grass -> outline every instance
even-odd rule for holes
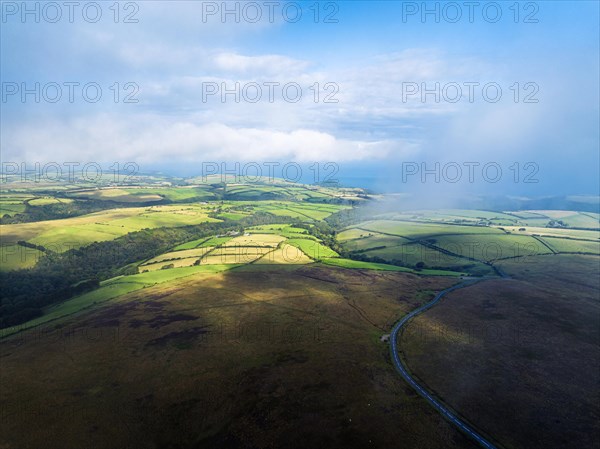
[[[294,265],[299,264],[308,264],[314,261],[296,247],[283,242],[275,249],[267,253],[255,262],[258,264],[290,264]]]
[[[245,230],[249,233],[270,234],[275,234],[290,238],[290,237],[303,238],[307,238],[316,239],[315,237],[310,235],[306,229],[300,228],[295,227],[291,225],[270,225],[266,226],[261,226],[251,227]]]
[[[432,266],[436,255],[462,270],[417,269],[344,259],[303,229],[287,225],[269,225],[246,230],[248,236],[203,238],[182,244],[139,267],[155,271],[105,280],[98,289],[48,308],[44,316],[1,333],[8,338],[0,345],[4,384],[0,394],[4,409],[0,430],[10,447],[152,446],[219,447],[241,440],[253,447],[316,447],[324,441],[330,446],[387,447],[400,444],[445,448],[469,447],[469,442],[400,381],[389,363],[388,347],[378,340],[398,319],[465,274],[461,267],[469,265],[471,275],[480,266],[407,240],[403,235],[467,255],[497,262],[513,279],[481,282],[467,297],[457,291],[414,322],[421,327],[402,334],[402,351],[414,372],[470,421],[495,436],[505,447],[567,447],[591,447],[598,409],[593,393],[598,376],[594,366],[598,351],[594,317],[598,304],[597,257],[543,255],[545,247],[530,257],[497,261],[500,256],[481,249],[469,254],[465,248],[500,248],[502,256],[513,257],[512,247],[540,241],[523,232],[506,233],[494,227],[456,226],[442,221],[461,219],[509,222],[511,214],[474,211],[446,210],[420,217],[440,223],[382,220],[365,222],[370,232],[351,227],[337,236],[343,246],[390,260],[400,258],[408,264],[423,261]],[[213,207],[190,204],[113,210],[78,218],[62,228],[50,222],[1,227],[9,248],[19,239],[59,242],[72,238],[107,239],[143,227],[179,225],[206,218]],[[245,208],[295,214],[307,223],[337,211],[341,206],[272,201],[261,203],[226,202],[220,205],[224,214],[246,214]],[[558,252],[582,247],[596,252],[600,244],[592,231],[545,230],[555,236],[540,238]],[[79,335],[72,331],[68,341],[34,338],[36,328],[53,331],[85,330]],[[498,331],[534,332],[534,341],[506,341]],[[54,413],[37,413],[35,426],[21,415],[23,406],[41,410],[55,403]],[[85,413],[65,413],[65,403],[85,407]],[[309,195],[308,189],[287,188],[291,195]],[[491,333],[460,333],[462,326]],[[131,196],[159,194],[142,188]],[[539,221],[547,218],[536,213],[525,219]],[[572,422],[581,423],[585,431],[573,430]],[[107,333],[116,331],[118,340],[106,338]],[[570,240],[565,237],[590,237],[586,240]],[[88,339],[90,332],[103,338]],[[157,419],[158,410],[169,411]]]
[[[409,268],[398,266],[378,263],[358,261],[349,259],[337,258],[326,258],[319,261],[325,264],[344,268],[389,271],[405,272],[410,273],[423,275],[446,276],[463,276],[467,274],[453,271],[425,269],[421,270],[414,270]]]
[[[240,220],[250,215],[248,214],[232,212],[225,212],[218,215],[218,218],[222,219],[233,220],[235,221]]]
[[[164,200],[165,199],[174,202],[182,202],[195,200],[200,201],[215,199],[215,195],[205,188],[195,187],[160,187],[156,188],[150,187],[141,187],[137,188],[108,188],[89,190],[69,194],[74,197],[113,201],[128,203],[151,203]]]
[[[133,195],[142,195],[153,194],[171,201],[178,202],[184,202],[192,200],[208,201],[209,200],[215,199],[214,194],[205,188],[199,187],[167,187],[163,188],[154,188],[132,189],[124,189],[129,193]]]
[[[224,243],[224,246],[234,246],[245,247],[249,246],[270,247],[274,248],[281,242],[286,238],[275,234],[258,234],[250,233],[250,235],[246,235],[235,237]]]
[[[292,238],[287,240],[287,243],[294,246],[298,248],[309,257],[315,260],[319,260],[325,258],[329,258],[340,257],[337,253],[330,248],[317,241],[309,239]]]
[[[9,215],[9,216],[13,216],[19,213],[23,213],[25,210],[25,205],[23,204],[0,203],[0,216]]]
[[[400,338],[399,347],[412,373],[459,413],[493,436],[501,447],[561,448],[568,447],[597,447],[595,436],[600,430],[600,424],[596,418],[600,409],[596,394],[600,376],[597,367],[599,353],[597,317],[600,285],[597,256],[546,255],[529,258],[526,263],[518,259],[505,260],[500,265],[513,278],[509,280],[488,280],[451,293],[436,306],[413,320]]]
[[[18,224],[0,225],[1,241],[2,245],[9,245],[21,240],[48,247],[58,252],[62,252],[74,247],[80,247],[98,241],[111,240],[131,232],[147,228],[155,228],[165,226],[179,226],[209,222],[219,221],[208,216],[208,208],[198,205],[182,205],[180,206],[158,206],[112,209],[72,218]]]
[[[390,235],[362,229],[363,224],[359,224],[356,228],[350,228],[338,234],[337,238],[345,250],[359,253],[368,257],[378,257],[389,262],[397,262],[409,267],[414,267],[420,263],[425,263],[424,268],[457,272],[468,272],[474,275],[484,275],[491,274],[493,270],[481,262],[469,260],[460,256],[475,258],[487,261],[484,257],[507,254],[509,241],[512,245],[514,238],[492,228],[445,225],[413,224],[402,223],[395,227],[386,223],[383,228],[397,232],[401,228],[409,237]],[[526,237],[527,242],[519,240],[520,244],[530,243],[534,249],[543,245],[530,237]],[[523,252],[526,248],[530,249],[532,248],[515,246]],[[456,256],[446,253],[444,250],[459,254]],[[491,230],[489,234],[482,233],[481,230]],[[443,250],[438,249],[427,245],[435,245]],[[409,238],[416,239],[412,242]]]
[[[138,267],[138,272],[142,273],[147,272],[152,272],[161,270],[186,267],[190,267],[196,264],[196,262],[201,258],[197,257],[190,258],[182,258],[174,260],[165,261],[154,263],[145,264]]]
[[[542,237],[544,238],[539,238],[557,252],[562,253],[587,253],[600,255],[600,242],[562,238],[554,237]]]
[[[126,276],[121,276],[103,282],[100,288],[73,298],[51,307],[46,310],[44,315],[15,327],[7,328],[0,330],[0,338],[34,327],[74,314],[93,306],[132,292],[155,285],[180,279],[200,273],[216,273],[234,268],[237,265],[227,265],[213,264],[205,266],[195,266],[149,272]]]
[[[222,245],[226,243],[232,239],[232,237],[213,237],[206,240],[199,245],[199,247],[203,247],[218,246]]]
[[[134,194],[125,189],[111,188],[109,189],[103,189],[86,191],[71,193],[72,197],[88,199],[113,201],[127,203],[151,203],[160,201],[164,198],[156,194],[146,193],[145,195],[138,190],[134,191],[139,194]]]
[[[417,243],[410,243],[397,246],[392,246],[385,248],[365,252],[362,254],[372,257],[379,257],[387,261],[398,261],[407,266],[414,267],[417,263],[422,262],[425,264],[425,268],[432,267],[454,271],[460,270],[479,275],[490,274],[492,269],[481,263],[450,255]]]
[[[0,216],[8,215],[9,216],[13,216],[16,214],[24,212],[26,208],[25,201],[32,199],[31,195],[0,194]]]
[[[36,198],[28,201],[28,204],[32,206],[41,206],[54,204],[65,203],[70,203],[74,201],[71,199],[62,198],[48,197],[42,197],[40,198]]]
[[[480,221],[489,222],[497,226],[536,226],[543,227],[553,220],[561,220],[565,222],[571,227],[594,228],[600,228],[600,223],[597,214],[571,211],[553,211],[547,210],[506,212],[454,209],[439,209],[437,210],[422,210],[407,212],[382,214],[377,218],[382,218],[395,220],[424,221],[440,223],[465,222],[475,224]]]
[[[178,246],[176,251],[167,252],[152,259],[139,266],[138,270],[142,272],[146,270],[152,271],[161,270],[167,265],[172,264],[176,267],[193,265],[197,262],[201,265],[224,264],[242,264],[257,263],[262,265],[267,264],[289,264],[293,265],[310,263],[314,261],[304,253],[300,246],[312,252],[333,257],[338,255],[318,242],[314,237],[302,234],[305,230],[287,225],[272,225],[248,229],[248,233],[235,237],[214,237],[201,239]],[[306,236],[311,238],[297,238]]]
[[[369,221],[350,227],[350,229],[357,228],[369,231],[413,238],[425,238],[438,235],[459,234],[503,234],[501,230],[495,228],[483,226],[474,226],[446,225],[423,223],[417,223],[386,220],[376,220],[374,221]]]
[[[388,220],[376,220],[360,223],[350,227],[338,234],[337,239],[345,250],[362,254],[368,257],[377,257],[390,262],[394,261],[413,268],[419,263],[423,263],[424,267],[444,270],[466,272],[477,276],[493,274],[493,270],[488,264],[503,259],[517,257],[530,257],[553,252],[545,243],[532,237],[533,232],[518,231],[522,226],[510,227],[468,226],[444,223],[418,223],[410,221]],[[499,220],[505,220],[508,214],[479,211],[446,210],[435,213],[431,211],[414,216],[418,218],[430,217],[443,219],[461,217],[460,213],[465,213],[465,219],[483,219],[490,220],[497,216]],[[573,233],[588,232],[592,231],[570,231]]]
[[[174,248],[175,251],[193,249],[201,245],[209,239],[204,237],[204,238],[199,239],[184,243],[184,244],[179,245]]]
[[[524,226],[525,231],[518,231],[524,227],[507,227],[506,230],[512,232],[513,234],[536,235],[546,236],[567,237],[591,240],[600,241],[600,231],[588,230],[583,230],[560,228],[550,228],[540,227]]]
[[[342,243],[347,250],[354,251],[362,251],[374,248],[378,248],[384,246],[399,246],[411,242],[410,240],[402,237],[386,235],[373,232],[354,230],[343,231],[338,237],[338,240]],[[355,233],[359,233],[364,237],[355,238],[350,240],[350,239],[345,238]]]
[[[164,441],[175,447],[220,447],[227,438],[242,439],[248,447],[318,447],[323,440],[331,447],[347,447],[350,440],[357,447],[391,447],[401,440],[420,447],[456,449],[467,446],[467,440],[405,388],[387,361],[387,347],[377,339],[396,319],[415,307],[421,289],[437,291],[451,283],[445,278],[432,278],[417,286],[414,277],[392,272],[364,272],[357,283],[356,272],[312,264],[279,271],[264,265],[260,271],[231,271],[158,285],[124,295],[120,300],[66,320],[61,327],[48,326],[47,338],[37,338],[37,330],[9,338],[2,348],[3,387],[0,395],[5,413],[1,424],[3,440],[12,447],[146,447]],[[47,410],[50,406],[54,413],[38,413],[33,428],[28,410]],[[159,410],[169,410],[159,419],[155,418]],[[94,432],[89,432],[90,421],[94,424]]]
[[[266,251],[262,253],[256,252],[250,252],[238,251],[234,253],[209,254],[201,259],[201,265],[243,264],[248,264],[260,258]]]
[[[175,251],[162,254],[149,260],[142,265],[143,266],[160,262],[176,260],[176,259],[199,258],[201,257],[209,251],[213,249],[212,247],[204,247],[200,248],[197,248],[186,250]]]
[[[19,269],[29,268],[33,267],[44,253],[36,249],[24,247],[16,244],[0,245],[0,271],[7,271]]]
[[[287,216],[309,221],[318,220],[322,220],[328,217],[338,211],[349,208],[348,206],[334,205],[325,205],[317,203],[282,202],[262,202],[255,206],[255,210],[259,211],[268,212],[280,216]]]
[[[431,242],[438,247],[443,249],[463,256],[485,261],[492,261],[505,258],[516,257],[526,257],[541,254],[547,254],[551,252],[548,248],[533,238],[525,235],[487,234],[478,234],[474,235],[443,235],[435,238],[431,238]]]

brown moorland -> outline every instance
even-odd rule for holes
[[[329,447],[476,448],[473,443],[456,430],[400,379],[389,361],[388,346],[379,340],[397,319],[457,280],[441,277],[419,277],[412,274],[341,269],[316,265],[306,266],[251,265],[215,275],[197,276],[136,291],[92,310],[0,340],[2,418],[0,422],[0,448],[192,448],[199,447],[290,448]]]
[[[467,419],[477,417],[475,423],[507,448],[600,448],[600,343],[600,280],[598,276],[600,259],[594,256],[548,255],[502,261],[501,266],[513,279],[488,280],[451,293],[440,303],[411,322],[399,338],[402,354],[413,374]]]

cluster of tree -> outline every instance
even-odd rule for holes
[[[369,256],[364,253],[354,252],[349,253],[344,253],[343,257],[366,262],[379,263],[415,269],[416,271],[420,271],[425,268],[432,269],[443,270],[458,271],[456,272],[468,271],[473,268],[475,268],[475,264],[470,263],[466,263],[463,265],[445,266],[429,265],[422,261],[417,262],[414,264],[409,264],[400,259],[385,259],[378,256]]]
[[[365,204],[351,209],[344,209],[326,218],[325,221],[330,227],[336,230],[340,230],[346,227],[369,219],[372,213],[372,212]]]
[[[26,241],[20,240],[21,241],[17,241],[17,244],[24,247],[38,250],[42,252],[46,252],[46,248],[45,247],[41,245],[37,245]]]
[[[42,309],[51,304],[59,302],[97,287],[100,281],[119,275],[132,274],[137,273],[137,262],[155,257],[184,242],[233,231],[243,232],[245,227],[282,223],[296,223],[293,219],[261,212],[237,221],[228,221],[173,228],[146,229],[128,234],[111,241],[97,242],[84,247],[60,253],[47,251],[33,268],[12,271],[0,272],[0,283],[2,287],[0,294],[0,328],[16,325],[42,314]]]
[[[388,247],[386,245],[382,245],[380,246],[376,246],[358,250],[354,250],[353,249],[352,254],[358,254],[376,250],[384,249]]]
[[[352,253],[346,250],[337,240],[337,233],[344,228],[350,225],[364,220],[366,216],[365,209],[360,208],[346,209],[342,210],[331,215],[323,221],[318,221],[311,223],[304,223],[300,222],[295,224],[294,227],[305,229],[311,235],[321,240],[324,245],[328,246],[343,257],[352,258]]]
[[[119,206],[115,204],[107,204],[106,202],[94,200],[76,200],[71,202],[57,203],[35,206],[25,203],[25,209],[22,213],[18,213],[11,216],[6,214],[0,218],[0,224],[14,224],[41,221],[68,218],[117,207]]]
[[[561,220],[550,220],[546,226],[548,228],[563,228],[568,227],[568,224],[565,222]]]

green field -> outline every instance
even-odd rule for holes
[[[179,226],[220,221],[208,216],[209,210],[207,206],[191,204],[176,206],[156,206],[112,209],[73,218],[27,223],[0,225],[1,236],[0,240],[3,245],[9,245],[21,240],[51,248],[55,251],[60,252],[79,247],[95,242],[115,239],[128,233],[148,228]]]
[[[51,196],[39,196],[7,194],[0,194],[0,217],[6,215],[11,216],[25,212],[27,205],[34,207],[43,206],[62,203],[65,204],[71,203],[73,200],[65,198],[59,198]]]
[[[214,212],[215,206],[209,203],[205,204],[189,203],[191,204],[163,205],[112,209],[71,218],[27,223],[0,225],[2,245],[10,245],[22,240],[47,247],[59,252],[97,242],[115,239],[128,233],[147,228],[172,227],[219,221],[215,218],[209,217],[209,213]],[[263,203],[253,203],[249,206],[239,202],[224,203],[220,206],[226,209],[244,206],[251,211],[271,213],[275,215],[293,217],[303,221],[311,221],[321,219],[347,207],[347,206],[312,204],[301,205],[290,203],[268,201]],[[252,214],[252,212],[222,212],[222,218],[239,219]],[[288,228],[288,235],[305,234],[306,230]],[[215,246],[214,241],[205,246]],[[179,249],[191,249],[187,246]]]
[[[26,207],[25,204],[26,201],[35,197],[28,195],[10,194],[0,193],[0,216],[9,215],[7,216],[12,216],[18,213],[24,212]]]
[[[515,234],[531,235],[548,236],[567,237],[590,240],[600,241],[600,230],[583,230],[575,229],[553,228],[545,228],[539,227],[527,226],[525,227],[506,227],[505,229]]]
[[[417,271],[409,268],[385,264],[359,261],[349,259],[337,258],[325,258],[319,261],[323,263],[323,264],[352,269],[378,270],[385,271],[391,271],[404,272],[423,275],[444,276],[463,276],[467,274],[455,271],[425,269]]]
[[[195,240],[179,245],[173,249],[176,250],[174,251],[192,249],[197,247],[201,245],[209,239],[207,238],[202,238],[200,239]]]
[[[213,193],[204,188],[192,187],[140,187],[138,188],[109,188],[86,190],[71,193],[70,196],[78,198],[92,199],[125,203],[151,203],[166,200],[173,202],[200,201],[204,201],[216,199]]]
[[[73,202],[73,200],[71,199],[64,198],[46,197],[42,197],[40,198],[36,198],[28,201],[28,204],[32,206],[41,206],[53,204],[57,204],[61,203],[66,204]]]
[[[247,232],[251,233],[268,234],[276,234],[281,235],[285,237],[292,238],[292,237],[316,239],[314,236],[310,235],[306,229],[300,228],[295,227],[291,225],[269,225],[265,226],[257,226],[248,228]]]
[[[531,237],[527,236],[494,234],[480,234],[478,235],[442,235],[438,237],[429,239],[431,243],[440,248],[462,256],[488,262],[496,260],[514,257],[526,257],[551,253],[551,251],[538,241]]]
[[[264,264],[287,265],[309,264],[314,261],[298,248],[292,245],[283,242],[274,249],[268,252],[261,257],[257,259],[255,263],[259,265]]]
[[[39,259],[45,253],[33,248],[27,248],[16,244],[0,245],[0,271],[2,271],[29,268],[35,265]]]
[[[330,248],[317,241],[309,239],[291,238],[286,242],[298,248],[308,256],[315,260],[320,260],[324,258],[329,258],[340,257],[337,253]]]
[[[553,249],[555,252],[564,253],[580,253],[600,255],[600,242],[562,238],[552,237],[544,237],[540,239]]]
[[[179,245],[174,250],[155,257],[138,265],[138,272],[165,270],[171,271],[195,265],[220,265],[257,263],[261,265],[270,264],[280,265],[285,264],[297,265],[310,263],[314,260],[305,254],[304,250],[318,253],[327,257],[334,257],[338,255],[327,247],[317,242],[316,237],[304,238],[297,238],[304,236],[305,230],[287,225],[271,225],[249,228],[245,234],[234,236],[215,236],[196,240]]]
[[[503,234],[503,231],[495,228],[483,226],[465,226],[444,224],[444,225],[424,223],[418,223],[387,220],[366,221],[358,225],[351,226],[350,229],[355,228],[362,230],[381,233],[390,234],[395,236],[406,237],[414,239],[442,235],[469,234]]]
[[[356,224],[339,233],[336,237],[344,249],[354,254],[415,268],[418,263],[423,268],[432,268],[456,271],[465,271],[475,275],[488,275],[494,273],[489,263],[507,258],[524,257],[554,253],[544,242],[532,237],[530,233],[518,230],[522,228],[499,228],[486,225],[463,225],[444,223],[429,223],[393,220],[377,220]],[[481,211],[470,211],[464,218],[473,217],[491,219],[495,214]],[[589,233],[593,231],[584,231],[570,230],[574,233]],[[447,211],[439,215],[447,217]],[[456,214],[462,211],[451,211]]]
[[[589,212],[557,211],[540,210],[536,211],[507,211],[501,212],[477,210],[451,209],[440,209],[436,210],[422,210],[402,212],[390,212],[379,215],[375,218],[403,221],[415,221],[427,223],[443,223],[506,226],[533,226],[544,227],[554,220],[562,220],[569,228],[585,228],[600,229],[600,220],[597,214]]]
[[[200,258],[209,251],[213,249],[212,247],[203,247],[199,248],[191,249],[175,251],[163,254],[159,256],[153,258],[142,264],[142,266],[156,263],[165,261],[169,261],[173,260],[191,258]]]

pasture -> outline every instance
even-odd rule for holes
[[[95,242],[111,240],[129,233],[147,228],[156,228],[166,226],[180,226],[219,221],[208,216],[209,210],[206,206],[189,204],[178,206],[171,205],[127,208],[112,209],[71,218],[27,223],[0,225],[0,242],[4,245],[10,245],[22,240],[46,247],[57,252],[62,252],[72,248],[77,248]]]
[[[33,267],[44,253],[37,249],[25,247],[17,244],[2,244],[0,247],[0,271],[6,271]]]
[[[388,220],[375,220],[373,221],[367,221],[350,227],[350,229],[355,228],[361,230],[386,234],[414,239],[421,239],[434,236],[445,235],[470,234],[503,234],[503,230],[485,226],[466,226],[447,224],[419,223]]]

